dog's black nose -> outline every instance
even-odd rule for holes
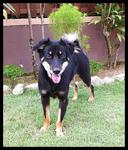
[[[60,73],[60,69],[58,68],[54,68],[53,73],[55,74],[59,74]]]

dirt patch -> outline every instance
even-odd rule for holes
[[[110,77],[114,76],[115,75],[122,74],[120,73],[125,73],[125,64],[124,63],[121,63],[117,64],[117,65],[115,69],[107,69],[107,67],[105,67],[98,72],[97,75],[97,76],[101,78],[101,79],[107,76]]]
[[[121,62],[117,64],[116,68],[112,69],[108,69],[107,66],[105,66],[101,69],[100,70],[100,71],[95,75],[101,78],[102,79],[106,77],[107,75],[107,77],[111,77],[122,73],[125,73],[125,64],[122,62]],[[81,80],[79,76],[77,75],[76,74],[75,79],[76,81],[80,81]]]

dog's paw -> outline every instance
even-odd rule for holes
[[[36,134],[34,135],[38,136],[43,133],[48,129],[44,127],[39,128],[41,129],[36,130]]]
[[[56,129],[56,136],[59,137],[63,137],[64,136],[64,132],[63,132],[62,128],[58,128],[60,129]]]
[[[75,97],[75,96],[71,99],[73,100],[77,100],[78,97]]]
[[[40,128],[39,133],[44,132],[48,129],[47,128],[43,126],[43,127]]]
[[[94,102],[95,98],[93,97],[89,97],[88,100],[88,102]]]

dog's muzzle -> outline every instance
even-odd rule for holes
[[[48,75],[51,80],[52,78],[53,83],[58,84],[61,80],[61,76],[64,71],[68,65],[68,61],[66,61],[62,64],[61,68],[57,67],[53,66],[55,67],[52,66],[51,68],[50,66],[47,62],[46,60],[45,62],[43,57],[41,60],[43,66],[47,72]]]
[[[61,78],[60,72],[61,70],[60,69],[56,67],[57,68],[54,68],[52,72],[53,72],[51,78],[53,82],[53,83],[58,84],[60,82]]]

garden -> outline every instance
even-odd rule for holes
[[[100,19],[94,17],[86,26],[100,24],[102,31],[102,35],[106,44],[107,52],[106,61],[102,61],[90,58],[90,67],[91,77],[95,91],[95,102],[87,102],[88,94],[85,86],[78,75],[74,78],[78,86],[78,100],[72,100],[73,94],[73,88],[72,86],[74,81],[71,81],[69,93],[69,103],[64,121],[64,136],[61,138],[55,136],[55,123],[57,119],[58,103],[56,99],[51,98],[51,124],[48,131],[40,134],[38,130],[42,127],[43,119],[43,114],[38,87],[29,89],[25,88],[21,94],[14,94],[13,91],[17,84],[21,84],[25,87],[31,84],[36,84],[37,82],[38,68],[35,53],[31,51],[31,57],[32,71],[26,71],[23,65],[11,64],[5,64],[3,67],[3,84],[8,86],[8,90],[3,88],[4,95],[3,106],[3,147],[29,147],[27,146],[36,147],[34,146],[42,147],[125,147],[125,88],[125,66],[124,61],[119,61],[121,44],[125,39],[125,29],[124,24],[125,20],[124,11],[124,5],[120,5],[117,3],[103,3],[95,5],[95,14],[100,17]],[[89,14],[80,12],[77,7],[69,3],[60,5],[60,8],[50,14],[48,18],[51,22],[49,29],[55,39],[59,39],[65,33],[77,32],[81,46],[86,54],[88,55],[91,48],[89,41],[92,37],[86,34],[83,34],[83,21]],[[43,22],[43,13],[46,6],[44,4],[41,10],[42,11],[41,18],[41,26],[42,38],[46,37],[43,32],[45,28]],[[4,3],[5,10],[8,8],[12,13],[16,13],[14,8],[9,4],[7,8],[8,3]],[[30,35],[29,47],[32,51],[33,45],[33,35],[31,30]],[[93,82],[93,78],[97,77],[104,82],[101,85]],[[4,11],[4,16],[7,20],[7,12]],[[32,26],[30,22],[30,30]],[[29,20],[31,22],[31,15]],[[109,82],[111,78],[113,80]]]

